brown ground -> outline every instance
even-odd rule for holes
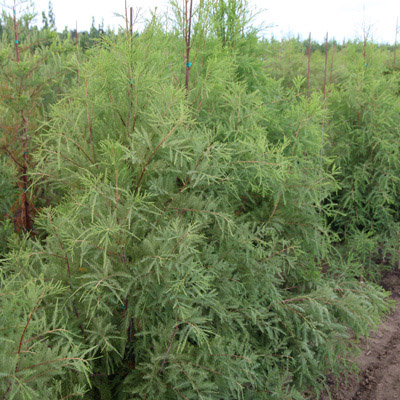
[[[381,285],[387,290],[392,291],[392,298],[396,301],[397,305],[395,310],[371,337],[368,343],[364,345],[363,352],[356,360],[362,371],[358,374],[354,374],[342,378],[337,389],[336,382],[328,376],[328,381],[332,389],[331,396],[331,400],[400,400],[400,270],[396,268],[397,269],[386,273]],[[329,396],[326,393],[320,396],[319,400],[328,400]]]

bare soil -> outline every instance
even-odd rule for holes
[[[322,394],[318,399],[323,400],[400,400],[400,271],[397,267],[395,270],[387,272],[382,281],[382,286],[387,290],[392,291],[392,297],[396,302],[396,307],[394,312],[388,316],[384,323],[374,332],[368,342],[363,345],[363,352],[355,359],[360,368],[360,373],[341,377],[338,387],[335,380],[328,376],[327,380],[331,390],[331,399],[327,393]]]

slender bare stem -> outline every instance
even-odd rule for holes
[[[186,70],[185,83],[185,87],[187,92],[189,89],[189,78],[191,66],[190,60],[191,40],[191,34],[192,16],[193,4],[193,0],[190,0],[190,5],[189,16],[187,16],[187,3],[186,1],[185,13],[185,17],[186,19],[185,24],[186,28],[185,30],[186,36],[185,34],[186,44],[186,65],[185,72]]]
[[[77,69],[77,82],[79,85],[79,39],[78,28],[78,24],[76,20],[76,50],[78,66]]]
[[[309,34],[308,55],[308,64],[307,81],[307,99],[309,98],[309,94],[310,80],[310,75],[311,57],[311,31]]]
[[[174,339],[176,335],[179,324],[178,323],[175,327],[174,331],[173,333],[165,355],[163,361],[159,370],[158,373],[159,375],[162,371],[164,366],[168,355]]]
[[[133,7],[130,7],[130,36],[132,39],[133,33]]]
[[[397,45],[397,41],[398,25],[398,18],[397,16],[396,25],[395,39],[394,52],[394,58],[393,67],[393,71],[395,71],[396,65],[396,59]]]

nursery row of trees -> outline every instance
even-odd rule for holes
[[[385,264],[396,264],[399,255],[400,185],[399,141],[400,131],[399,75],[391,47],[355,41],[338,46],[333,42],[312,52],[309,82],[307,53],[302,42],[293,39],[280,42],[260,39],[251,22],[251,11],[244,0],[171,2],[175,17],[166,24],[163,16],[153,15],[139,35],[126,19],[126,29],[101,35],[94,45],[83,47],[73,34],[58,34],[50,17],[42,30],[32,25],[32,17],[16,6],[2,12],[0,52],[0,392],[0,399],[188,399],[308,399],[324,389],[326,372],[337,374],[351,366],[350,356],[357,350],[357,340],[371,330],[390,307],[387,293],[374,283]]]

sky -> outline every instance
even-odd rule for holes
[[[330,38],[334,38],[340,42],[346,39],[362,38],[364,26],[375,41],[381,42],[394,43],[396,31],[396,20],[400,13],[400,0],[278,0],[250,0],[251,5],[258,10],[264,10],[257,15],[256,22],[271,26],[264,31],[264,36],[269,37],[273,36],[278,39],[289,36],[294,36],[306,39],[311,31],[312,38],[321,42],[323,41],[327,32]],[[123,14],[125,0],[52,0],[58,30],[63,30],[65,26],[74,29],[77,21],[79,30],[89,30],[93,16],[97,26],[103,19],[105,27],[109,26],[115,28],[123,24],[123,20],[115,16],[116,13]],[[167,0],[127,0],[128,7],[141,8],[144,16],[149,15],[149,10],[156,7],[160,10],[165,10],[169,4]],[[41,10],[48,11],[48,0],[33,0],[39,16],[38,20],[41,21]],[[2,0],[9,4],[13,0]]]

